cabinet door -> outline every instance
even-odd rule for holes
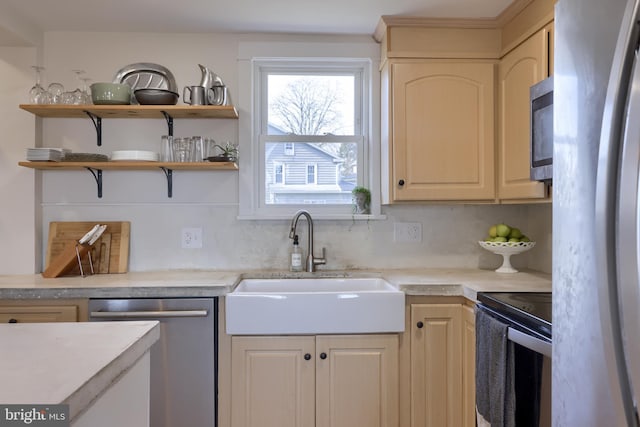
[[[412,304],[411,312],[411,427],[458,427],[462,425],[462,374],[461,304]]]
[[[462,394],[462,427],[476,427],[475,397],[475,313],[473,307],[463,306],[462,308],[463,328],[462,335],[462,371],[463,375]]]
[[[544,199],[546,195],[544,183],[530,180],[530,86],[546,78],[550,66],[547,58],[548,46],[548,31],[543,29],[536,33],[504,57],[500,63],[499,72],[499,95],[500,99],[499,114],[499,177],[498,196],[501,200],[518,199]]]
[[[398,335],[360,335],[358,336],[316,336],[317,395],[316,399],[317,427],[352,427],[356,426],[377,427],[397,427],[398,421]]]
[[[314,337],[245,337],[233,336],[232,341],[232,390],[231,407],[232,427],[315,427],[315,422],[315,352]]]
[[[392,180],[389,184],[395,201],[430,200],[491,200],[495,198],[494,157],[494,86],[495,65],[491,63],[422,61],[424,62],[391,63],[392,133]]]
[[[58,322],[78,322],[78,307],[74,305],[70,306],[50,305],[52,306],[0,306],[0,323],[35,323]]]

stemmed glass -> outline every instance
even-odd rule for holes
[[[81,104],[92,104],[92,100],[91,95],[88,88],[88,83],[91,79],[85,77],[81,78],[81,79],[83,83],[81,94]]]
[[[29,102],[32,104],[44,104],[48,103],[48,94],[46,90],[41,86],[41,73],[44,69],[44,67],[38,66],[32,66],[36,73],[36,82],[34,86],[30,89],[29,94]]]

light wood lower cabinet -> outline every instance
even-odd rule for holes
[[[231,338],[232,389],[231,396],[231,427],[351,427],[356,426],[379,427],[398,426],[398,335],[325,335],[319,336],[251,337],[235,336]]]
[[[0,323],[37,323],[60,322],[75,322],[87,320],[87,300],[2,300],[0,303]]]
[[[401,427],[475,427],[475,336],[474,311],[463,298],[453,298],[449,303],[446,298],[436,298],[434,303],[428,302],[429,298],[412,297],[413,302],[408,304],[407,326],[402,337],[401,352],[401,363],[409,367],[400,369],[401,374],[400,385],[406,390],[405,395],[401,398],[402,410],[408,412],[401,415]]]

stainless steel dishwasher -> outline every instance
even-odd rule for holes
[[[152,299],[142,298],[140,299],[91,299],[89,303],[90,321],[156,320],[160,321],[161,337],[151,348],[151,382],[150,427],[217,427],[217,324],[218,298],[184,298]]]

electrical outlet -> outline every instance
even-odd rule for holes
[[[400,243],[414,243],[422,241],[422,223],[408,223],[400,222],[398,223],[394,223],[394,241]]]
[[[202,228],[183,228],[182,231],[181,247],[184,249],[187,248],[189,249],[194,248],[203,248],[202,233]]]

